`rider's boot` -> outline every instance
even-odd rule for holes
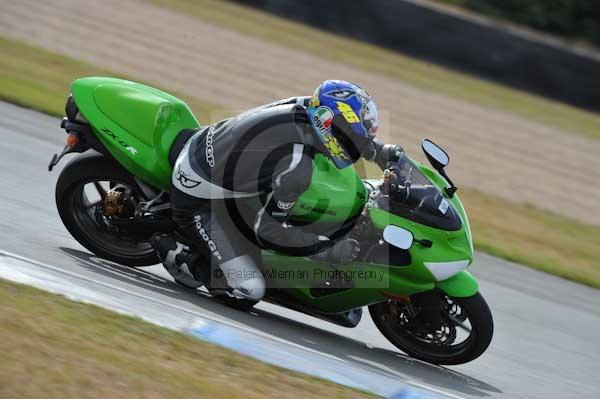
[[[186,287],[194,289],[201,287],[204,283],[194,278],[194,269],[197,258],[188,252],[185,246],[166,234],[155,234],[150,240],[152,245],[156,251],[163,265],[167,271],[174,279],[178,283]]]

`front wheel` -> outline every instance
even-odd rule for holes
[[[370,314],[375,324],[382,334],[394,345],[404,352],[413,357],[434,364],[454,365],[466,363],[477,358],[486,350],[490,343],[493,335],[493,319],[489,308],[482,295],[478,293],[470,297],[461,298],[451,297],[441,293],[437,296],[440,302],[439,310],[442,316],[434,327],[423,320],[423,308],[419,304],[418,300],[407,304],[394,301],[387,301],[369,306]]]

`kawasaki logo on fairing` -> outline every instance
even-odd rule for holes
[[[305,210],[316,213],[325,215],[336,216],[336,211],[331,209],[325,209],[314,207],[311,206],[304,203],[300,203],[300,209]]]
[[[133,155],[137,154],[138,150],[121,139],[113,133],[113,132],[106,128],[104,128],[100,130],[110,137],[116,142],[123,147]]]

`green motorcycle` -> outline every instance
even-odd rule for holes
[[[493,320],[488,306],[478,290],[478,283],[467,270],[473,259],[472,239],[467,215],[444,168],[449,162],[448,155],[432,141],[423,140],[422,148],[433,168],[413,160],[406,154],[388,167],[380,181],[361,180],[353,167],[337,169],[326,156],[316,155],[311,186],[294,205],[290,222],[316,229],[331,225],[348,226],[349,235],[361,243],[360,254],[354,263],[342,265],[321,264],[309,258],[288,256],[271,251],[263,251],[263,272],[269,282],[265,300],[347,327],[355,327],[361,319],[363,307],[367,306],[375,325],[392,344],[413,357],[435,364],[461,364],[479,357],[490,344],[493,333]],[[56,204],[63,223],[75,239],[97,256],[131,267],[147,266],[159,263],[148,238],[158,231],[173,234],[183,241],[170,217],[169,191],[174,158],[189,136],[190,130],[200,126],[188,106],[176,97],[144,85],[118,79],[93,77],[76,80],[66,104],[66,115],[61,124],[68,134],[66,147],[50,161],[50,171],[66,153],[81,153],[63,168],[56,186]],[[248,309],[255,303],[238,301],[229,305]]]

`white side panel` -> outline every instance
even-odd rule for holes
[[[469,260],[459,260],[461,261],[443,262],[425,262],[426,267],[435,277],[438,281],[442,281],[447,279],[455,275],[461,271],[467,268],[469,264]]]

